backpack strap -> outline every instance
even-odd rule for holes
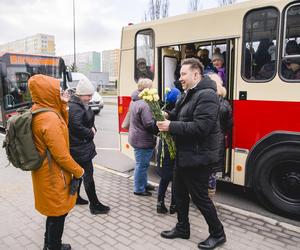
[[[62,117],[55,111],[51,109],[47,108],[41,108],[33,111],[32,110],[32,115],[33,115],[44,112],[52,112],[56,113],[59,117],[60,118]],[[51,167],[51,155],[50,151],[46,148],[45,155],[45,159],[47,156],[48,164],[49,170]]]

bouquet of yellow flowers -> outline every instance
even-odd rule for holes
[[[139,95],[139,97],[147,102],[150,108],[154,118],[157,121],[164,121],[165,119],[159,104],[159,97],[157,89],[153,88],[149,89],[150,88],[145,88]],[[175,143],[171,135],[167,132],[160,132],[160,136],[162,141],[163,148],[162,146],[162,158],[164,154],[164,143],[168,143],[167,144],[169,151],[170,157],[172,160],[175,159],[176,151]]]

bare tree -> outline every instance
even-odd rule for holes
[[[201,0],[189,0],[189,10],[192,11],[196,11],[202,8]]]
[[[223,6],[232,4],[236,3],[236,0],[218,0],[220,6]]]
[[[169,0],[164,0],[162,5],[161,8],[161,17],[164,18],[168,16],[169,6],[170,5]]]
[[[149,0],[148,10],[148,14],[145,12],[144,20],[154,20],[166,17],[168,16],[169,6],[169,0]]]

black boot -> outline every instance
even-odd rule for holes
[[[157,213],[161,214],[165,214],[168,213],[168,209],[166,207],[164,203],[164,200],[160,200],[162,201],[158,201],[157,206]]]
[[[170,207],[170,214],[175,214],[177,212],[177,208],[175,204],[171,204]]]
[[[61,244],[61,246],[60,250],[71,250],[72,249],[70,244],[63,244],[65,243]],[[43,250],[51,250],[45,245],[44,245]]]
[[[79,205],[87,205],[89,202],[81,197],[81,196],[78,195],[77,197],[76,204]]]
[[[109,212],[110,208],[110,207],[104,205],[100,202],[96,203],[98,204],[90,204],[90,210],[91,214],[95,214],[93,215],[100,214],[107,214]]]
[[[80,196],[80,190],[82,182],[82,177],[81,179],[80,177],[79,182],[77,193],[77,197],[76,204],[79,205],[84,205],[88,204],[88,201],[84,199]]]

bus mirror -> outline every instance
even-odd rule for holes
[[[69,71],[66,72],[68,82],[72,82],[72,73]]]
[[[1,77],[7,77],[7,71],[6,64],[5,64],[1,62],[0,63],[0,73]]]

